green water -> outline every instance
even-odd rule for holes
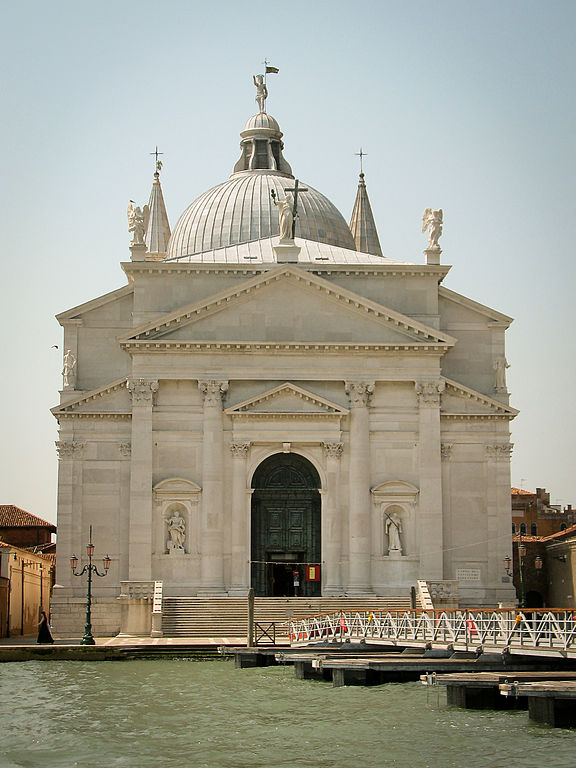
[[[576,764],[576,732],[529,724],[527,712],[491,712],[447,708],[443,692],[424,688],[419,683],[333,688],[331,683],[296,680],[291,667],[236,670],[230,662],[165,661],[119,662],[36,662],[3,664],[0,668],[0,767],[102,767],[287,768],[294,765],[315,768],[368,768],[384,766],[398,768],[541,768],[574,768]]]

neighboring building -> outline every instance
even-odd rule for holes
[[[145,215],[130,204],[131,261],[122,264],[127,284],[57,316],[64,329],[64,381],[60,404],[52,410],[59,422],[58,593],[54,600],[55,622],[60,633],[81,629],[85,582],[70,575],[69,556],[82,553],[92,524],[97,555],[112,557],[110,574],[94,582],[94,631],[110,633],[120,629],[119,593],[147,581],[162,580],[167,596],[245,595],[251,586],[260,597],[293,595],[312,596],[408,595],[418,579],[458,582],[462,604],[493,606],[514,596],[510,580],[503,576],[503,558],[510,553],[510,420],[514,417],[505,383],[505,332],[512,318],[442,286],[451,267],[440,265],[440,248],[432,237],[423,263],[407,263],[382,256],[362,175],[350,228],[329,199],[307,184],[300,183],[294,241],[291,234],[292,208],[283,200],[296,181],[283,155],[282,133],[275,119],[263,111],[250,118],[241,133],[241,155],[230,178],[201,195],[185,210],[171,235],[157,170]]]
[[[553,607],[564,608],[576,608],[576,524],[564,530],[547,537],[544,540],[546,556],[548,583],[548,604]]]
[[[32,514],[14,505],[0,505],[0,540],[25,549],[36,549],[36,551],[53,551],[52,534],[55,534],[57,529],[55,525]]]
[[[545,537],[568,528],[576,523],[576,511],[569,505],[563,508],[559,505],[550,505],[550,493],[543,488],[537,488],[535,493],[521,489],[512,487],[512,532],[516,534]]]
[[[50,596],[54,581],[54,556],[37,553],[0,541],[0,637],[20,636],[34,634],[37,630],[41,609],[50,615]]]

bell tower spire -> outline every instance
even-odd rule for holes
[[[361,171],[359,177],[358,189],[356,198],[350,223],[350,229],[354,238],[357,251],[382,257],[383,256],[368,196],[362,168],[362,158],[366,155],[361,149],[359,154],[361,163]]]
[[[146,260],[161,260],[165,259],[171,233],[160,181],[160,171],[162,167],[162,161],[157,158],[161,154],[156,146],[155,152],[149,153],[155,155],[156,160],[154,178],[147,211],[145,242],[147,247]]]

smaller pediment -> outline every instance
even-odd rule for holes
[[[337,404],[289,382],[285,383],[226,409],[227,414],[233,416],[249,415],[258,416],[266,415],[275,416],[308,416],[312,415],[333,416],[341,417],[347,414],[348,410]]]
[[[442,398],[441,416],[463,417],[472,416],[496,417],[512,419],[517,415],[519,411],[487,395],[483,394],[450,379],[444,378],[445,388]]]
[[[186,498],[192,495],[201,493],[202,488],[194,482],[185,478],[177,477],[161,480],[153,487],[153,491],[158,497]]]
[[[56,418],[66,414],[73,415],[93,414],[110,415],[120,415],[131,414],[132,410],[130,396],[126,386],[127,378],[123,377],[99,388],[82,393],[71,399],[69,399],[50,410]]]
[[[413,498],[419,493],[419,489],[415,486],[407,482],[400,480],[391,480],[379,484],[371,489],[371,492],[373,496],[382,500],[392,498],[396,499],[405,498]]]

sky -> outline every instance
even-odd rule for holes
[[[422,211],[427,207],[444,209],[443,263],[453,265],[443,285],[516,319],[507,334],[508,383],[511,404],[522,412],[512,423],[512,484],[530,490],[547,487],[553,503],[576,505],[574,292],[575,282],[575,147],[576,1],[456,0],[301,1],[279,4],[223,0],[213,4],[176,0],[122,4],[108,0],[43,3],[22,1],[5,7],[0,38],[1,155],[0,254],[2,269],[2,328],[0,503],[15,504],[47,520],[56,521],[57,423],[48,410],[58,403],[62,365],[62,331],[54,315],[126,284],[119,262],[129,260],[126,208],[129,198],[145,204],[151,189],[156,145],[163,154],[162,185],[171,225],[199,194],[228,178],[239,155],[239,131],[256,108],[252,75],[261,72],[265,58],[281,72],[268,78],[268,109],[284,131],[285,156],[297,177],[327,195],[349,221],[357,188],[360,146],[366,154],[363,167],[383,253],[390,258],[423,264]]]

